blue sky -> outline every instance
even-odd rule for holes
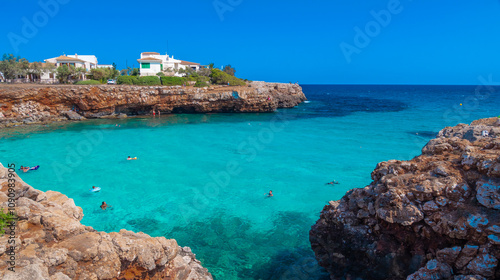
[[[247,79],[286,82],[341,84],[479,84],[478,78],[491,76],[491,80],[500,82],[500,0],[467,1],[395,0],[332,0],[298,1],[228,0],[148,1],[43,0],[39,1],[2,1],[0,48],[1,53],[14,53],[34,62],[64,54],[95,54],[101,64],[117,63],[119,69],[138,64],[137,60],[143,51],[168,52],[176,58],[206,64],[213,62],[218,66],[229,64],[236,68],[236,75]]]

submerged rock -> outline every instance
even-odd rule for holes
[[[42,192],[24,183],[16,174],[14,188],[16,209],[19,219],[15,229],[15,239],[9,239],[10,233],[0,236],[0,279],[12,280],[35,279],[63,280],[70,279],[166,279],[199,280],[212,279],[211,274],[200,263],[188,247],[181,248],[175,240],[162,237],[153,238],[146,234],[123,230],[111,233],[99,232],[79,222],[83,217],[83,210],[75,205],[74,201],[61,193],[52,191]],[[9,202],[9,189],[8,185],[9,173],[0,163],[0,207],[7,209]],[[7,269],[11,266],[8,262],[13,254],[15,255],[15,273]],[[16,248],[11,251],[12,240],[15,241]]]
[[[470,125],[462,124],[444,129],[422,149],[422,155],[409,161],[391,161],[379,163],[372,173],[373,182],[364,188],[351,190],[340,200],[324,207],[319,219],[310,232],[311,245],[321,266],[325,267],[333,279],[500,279],[500,270],[497,265],[500,254],[500,136],[497,125],[497,117],[475,121]]]

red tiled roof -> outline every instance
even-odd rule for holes
[[[62,55],[54,59],[57,61],[70,61],[85,62],[85,61],[79,59],[66,56]]]
[[[181,65],[200,65],[200,63],[197,63],[185,61],[181,60]]]
[[[159,55],[159,53],[155,52],[144,52],[140,54],[151,55]]]
[[[161,61],[163,60],[151,57],[145,57],[147,58],[138,59],[138,61]]]

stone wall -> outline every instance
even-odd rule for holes
[[[245,86],[214,86],[202,88],[175,86],[137,86],[115,85],[90,86],[62,85],[47,86],[39,85],[0,85],[0,126],[4,126],[67,120],[82,120],[86,118],[105,118],[124,117],[132,115],[151,115],[153,109],[163,114],[176,113],[214,113],[237,112],[271,112],[279,108],[288,108],[296,106],[307,99],[299,85],[261,82],[253,82]]]
[[[52,191],[43,192],[33,188],[14,175],[15,185],[14,189],[16,209],[19,220],[15,228],[15,233],[11,239],[10,230],[0,238],[0,279],[9,280],[23,280],[108,279],[160,279],[205,280],[212,279],[211,274],[202,266],[188,247],[181,248],[175,240],[162,237],[153,238],[143,233],[136,233],[125,230],[111,233],[99,232],[79,222],[83,217],[82,209],[75,205],[74,201],[61,193]],[[0,207],[8,210],[8,170],[0,164]],[[10,266],[7,262],[15,254],[15,272],[8,270]],[[12,240],[15,241],[16,248],[13,253],[10,248]]]
[[[329,271],[332,279],[437,279],[500,279],[500,269],[498,265],[500,252],[500,119],[492,118],[475,121],[470,125],[462,124],[444,129],[422,149],[422,155],[408,161],[393,160],[380,163],[372,173],[373,183],[363,188],[350,190],[340,201],[332,201],[322,210],[320,218],[310,231],[310,241],[319,263]]]

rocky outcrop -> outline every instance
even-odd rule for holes
[[[87,118],[115,118],[121,114],[132,115],[150,115],[153,109],[164,114],[173,113],[211,113],[234,112],[271,112],[279,108],[291,108],[306,100],[300,85],[292,84],[252,82],[245,86],[214,86],[202,88],[175,86],[147,86],[105,85],[99,86],[71,85],[53,85],[49,86],[35,85],[0,85],[0,126],[68,120],[81,120]]]
[[[320,218],[310,231],[310,242],[320,264],[327,269],[333,279],[451,279],[500,279],[500,269],[498,265],[500,257],[500,123],[497,118],[477,120],[470,125],[462,124],[444,129],[422,149],[422,155],[408,161],[393,160],[380,163],[372,173],[373,183],[363,188],[350,190],[340,201],[331,201],[321,212]]]
[[[8,227],[7,234],[0,237],[0,279],[9,280],[45,279],[50,280],[77,279],[168,279],[199,280],[212,279],[211,274],[202,266],[188,247],[181,248],[175,240],[162,237],[153,238],[143,233],[136,233],[125,230],[110,233],[100,232],[79,223],[83,216],[82,209],[74,204],[73,200],[60,193],[52,191],[42,192],[26,184],[16,175],[15,176],[0,164],[0,208],[9,209],[9,193],[15,194],[13,201],[19,220],[12,233]],[[14,255],[15,272],[9,271],[10,264]],[[15,180],[15,186],[9,191],[8,179]],[[11,250],[12,244],[16,246],[15,250]]]

